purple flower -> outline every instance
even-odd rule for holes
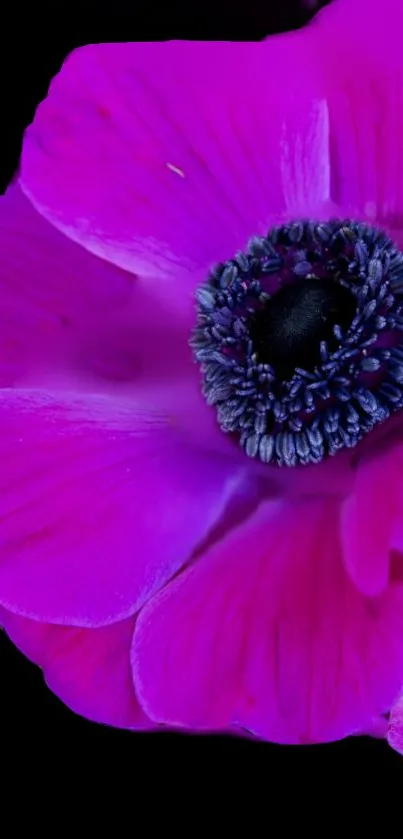
[[[403,481],[403,341],[403,169],[399,158],[403,132],[403,68],[400,0],[335,0],[304,30],[257,44],[212,43],[104,44],[79,49],[69,57],[26,135],[19,179],[0,203],[1,273],[0,452],[1,456],[0,585],[1,623],[14,642],[44,670],[48,684],[74,710],[94,720],[133,729],[165,725],[191,730],[240,731],[281,743],[322,742],[366,731],[385,737],[391,710],[390,743],[403,748],[394,733],[403,679]]]

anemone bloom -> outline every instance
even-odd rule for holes
[[[399,154],[403,136],[403,67],[400,0],[368,3],[364,0],[336,0],[304,30],[258,44],[210,43],[106,44],[81,48],[68,57],[25,137],[19,179],[1,201],[1,338],[0,449],[1,453],[0,586],[1,622],[12,640],[43,669],[49,686],[74,710],[94,720],[131,729],[171,726],[183,729],[243,732],[281,743],[323,742],[366,731],[386,737],[391,712],[390,741],[402,749],[400,692],[403,684],[403,428],[401,414],[403,403],[403,170]]]

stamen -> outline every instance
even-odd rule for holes
[[[253,237],[245,252],[216,267],[196,292],[198,319],[191,344],[203,375],[203,390],[208,404],[215,406],[220,427],[226,433],[235,435],[249,456],[267,463],[291,466],[315,463],[345,447],[353,447],[373,428],[403,406],[403,255],[383,232],[362,223],[335,220],[327,223],[300,221],[273,228],[266,237]]]

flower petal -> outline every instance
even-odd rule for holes
[[[51,222],[92,251],[142,276],[159,277],[160,289],[177,308],[189,301],[189,294],[214,262],[231,257],[251,235],[265,231],[275,216],[308,213],[311,206],[329,199],[328,127],[326,106],[321,101],[314,56],[306,47],[301,32],[257,44],[184,42],[92,45],[71,53],[26,134],[22,155],[21,180],[24,191]]]
[[[130,649],[135,617],[97,629],[91,629],[45,624],[15,615],[0,608],[0,622],[14,644],[30,659],[42,668],[48,686],[71,710],[95,722],[103,723],[122,728],[140,729],[151,728],[152,724],[143,713],[135,697],[130,666]]]
[[[403,21],[403,7],[400,0],[371,1],[363,0],[335,0],[321,12],[307,30],[313,41],[312,45],[322,65],[322,72],[327,91],[330,132],[331,199],[348,213],[365,217],[370,221],[376,221],[389,229],[401,228],[403,223],[403,167],[401,161],[401,148],[403,140],[403,56],[401,46],[401,36]]]
[[[0,456],[2,466],[0,476],[0,604],[12,611],[47,622],[72,625],[95,626],[110,623],[134,613],[142,603],[177,571],[220,517],[233,491],[237,489],[239,477],[231,462],[217,456],[213,459],[188,447],[171,420],[132,403],[120,403],[102,396],[53,395],[46,392],[2,390],[0,394]]]
[[[22,382],[37,386],[52,380],[62,385],[100,391],[133,388],[133,383],[146,379],[149,385],[179,381],[190,374],[188,333],[175,324],[164,309],[133,276],[88,253],[59,232],[36,212],[18,186],[14,184],[0,200],[0,386],[9,386]]]
[[[391,708],[389,729],[387,737],[389,744],[397,751],[403,755],[403,691],[400,696]]]
[[[403,585],[394,584],[380,598],[364,598],[351,583],[342,566],[337,503],[313,501],[285,505],[265,504],[242,526],[176,579],[146,605],[139,616],[134,635],[132,658],[137,695],[146,713],[156,721],[199,728],[222,728],[235,723],[266,739],[284,743],[318,742],[337,739],[369,727],[373,718],[389,707],[403,676]]]
[[[368,727],[364,730],[357,732],[357,736],[368,736],[376,739],[380,739],[384,740],[386,738],[388,731],[388,718],[386,714],[384,715],[379,715],[372,720]]]
[[[385,453],[374,451],[373,456],[359,464],[356,472],[355,483],[349,496],[342,506],[342,536],[344,561],[350,577],[364,595],[375,596],[385,590],[388,584],[390,561],[390,550],[403,548],[403,533],[401,525],[403,506],[403,486],[402,481],[403,447],[400,443],[387,449]]]

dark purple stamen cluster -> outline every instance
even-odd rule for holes
[[[252,239],[246,251],[217,266],[197,291],[198,321],[191,343],[204,377],[203,389],[208,403],[216,406],[218,421],[223,431],[237,435],[247,454],[266,463],[291,466],[318,463],[328,454],[333,455],[343,447],[353,447],[373,428],[403,406],[403,255],[384,232],[362,223],[336,220],[327,223],[300,221],[271,229],[266,237]]]

